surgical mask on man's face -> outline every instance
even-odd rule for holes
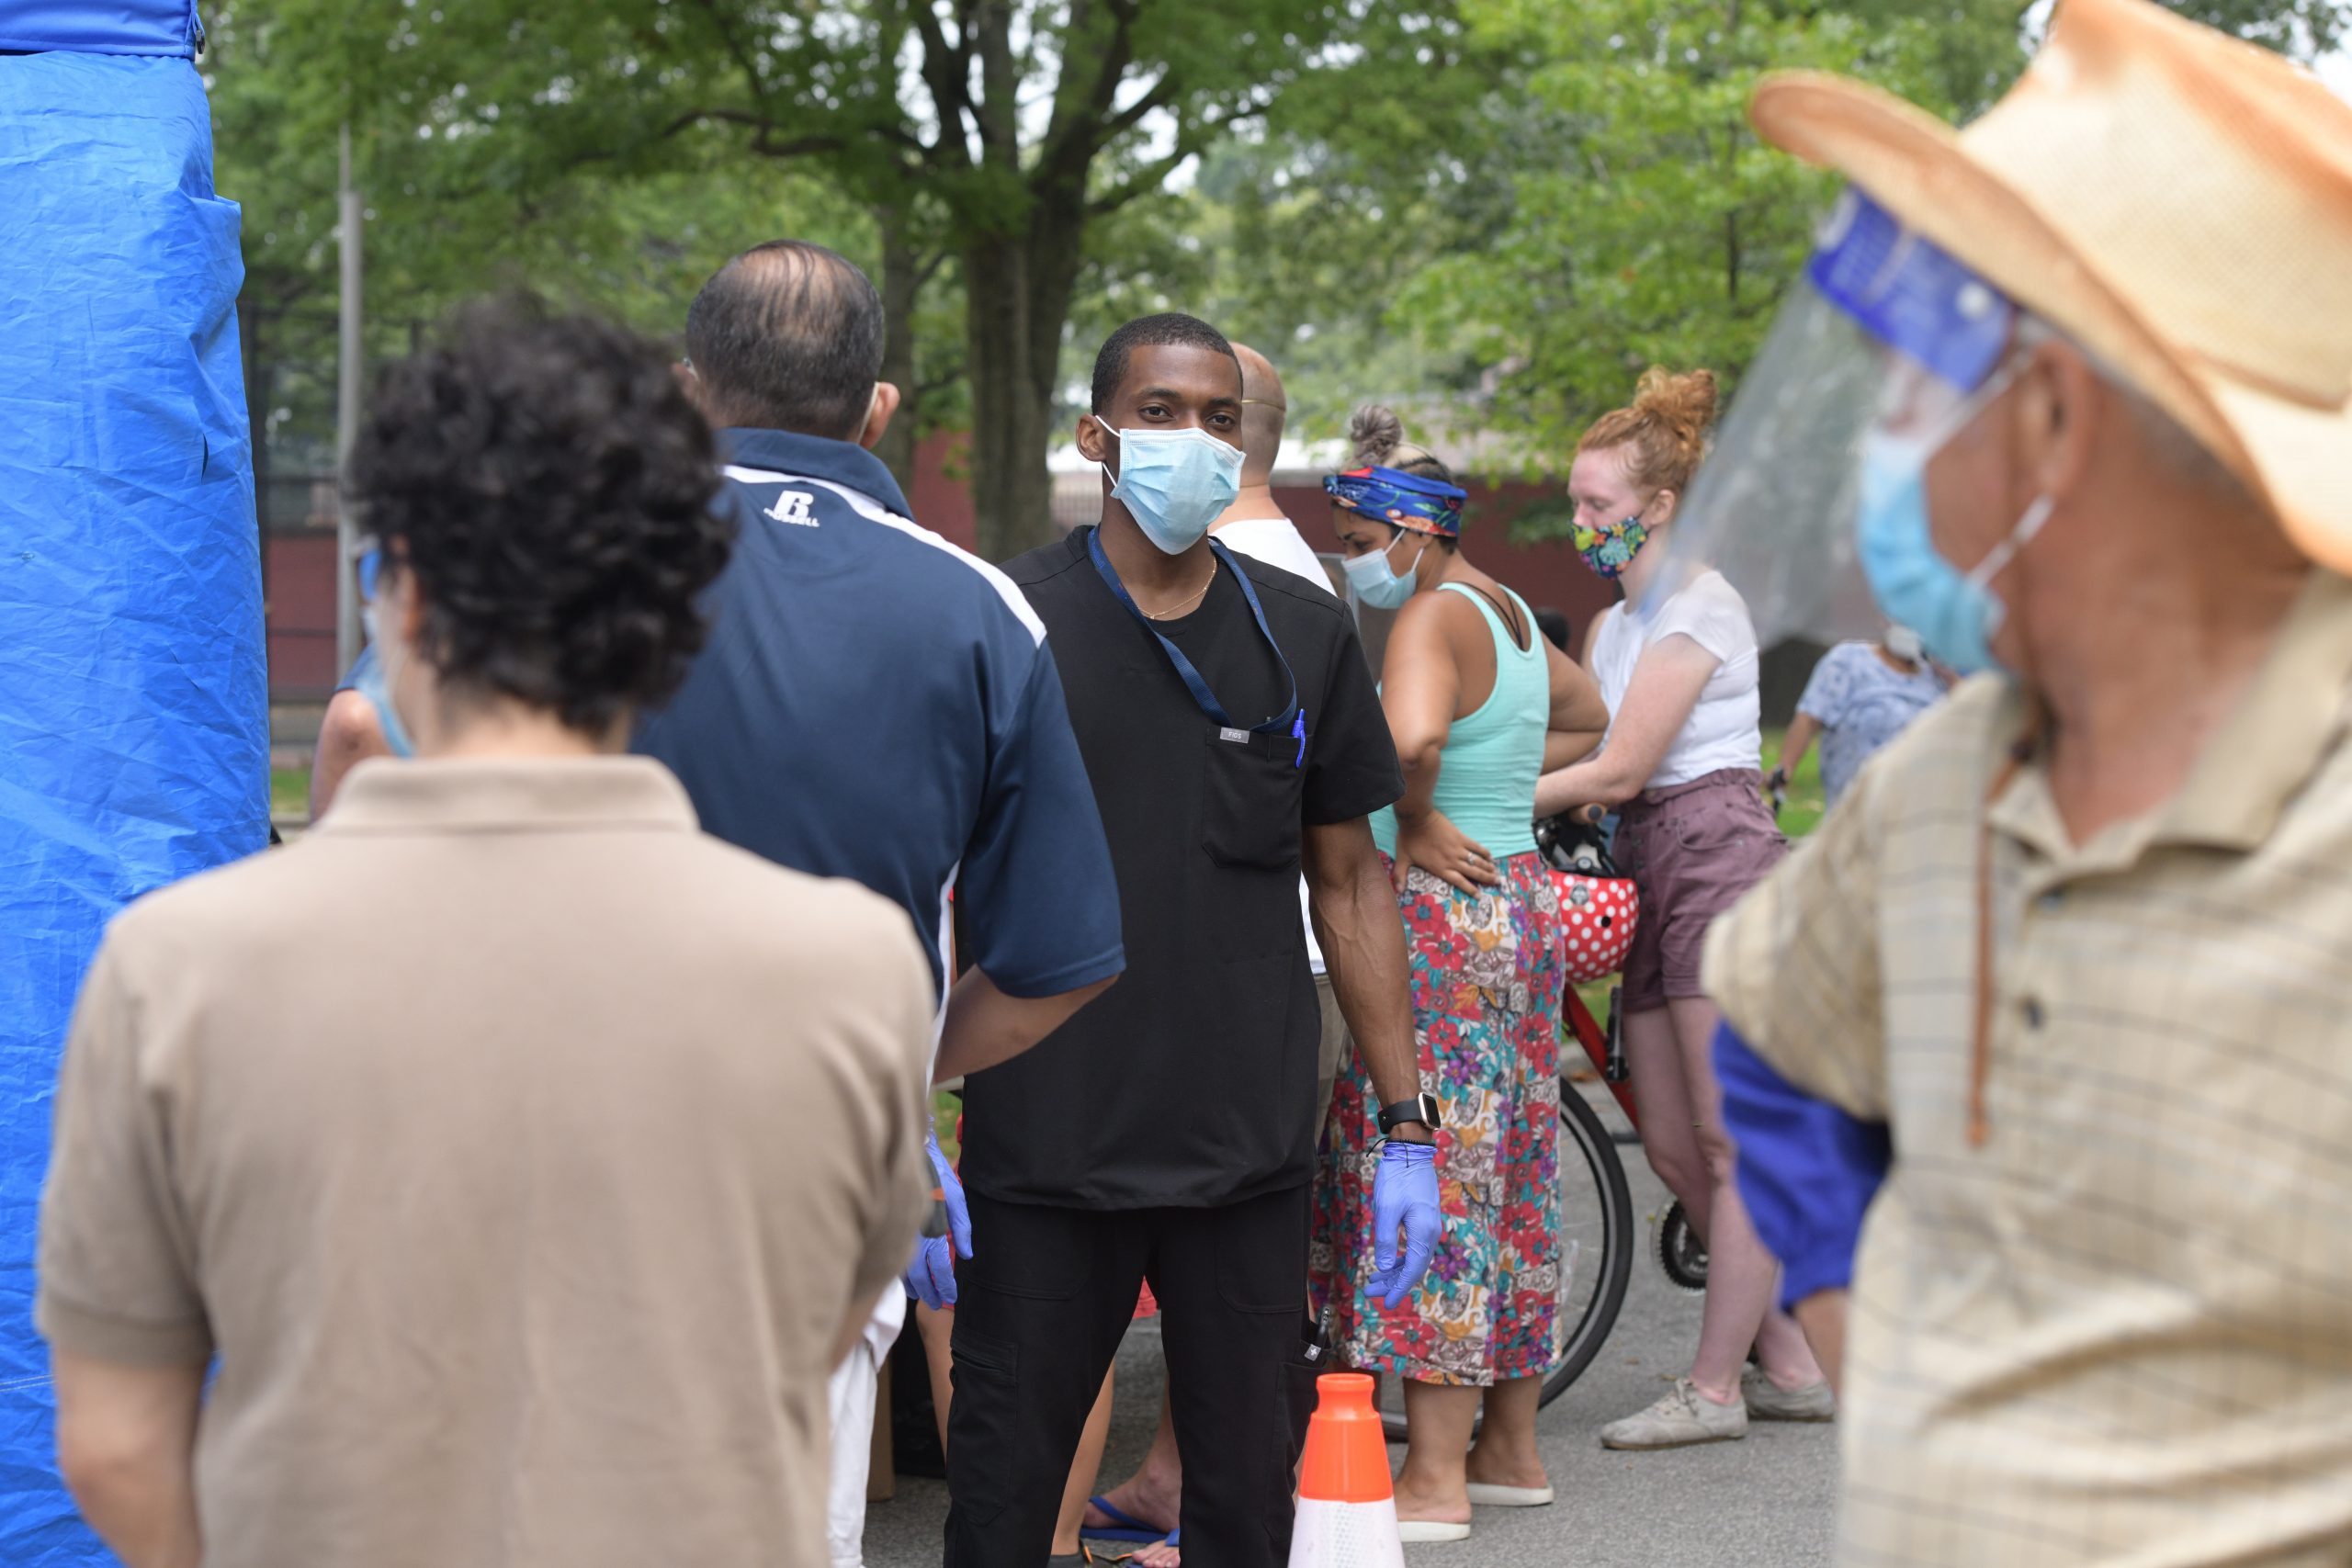
[[[1965,417],[1924,438],[1871,430],[1861,446],[1857,539],[1860,563],[1881,610],[1937,652],[1938,660],[1963,675],[1996,666],[1990,644],[2005,620],[2007,606],[1988,585],[2041,528],[2054,503],[2047,495],[2035,499],[2004,539],[1965,574],[1947,561],[1934,547],[1924,475],[1927,464],[1965,421]],[[1960,411],[1973,418],[1975,407]]]
[[[1410,567],[1401,575],[1395,571],[1388,558],[1397,540],[1393,538],[1386,548],[1343,558],[1341,564],[1344,576],[1359,601],[1377,609],[1395,609],[1403,605],[1415,591],[1419,563],[1428,545],[1427,536],[1420,536],[1421,543]],[[1408,531],[1399,530],[1399,539]]]
[[[1111,494],[1125,505],[1148,541],[1166,555],[1181,555],[1204,536],[1211,524],[1238,498],[1243,456],[1240,449],[1201,429],[1128,429],[1116,431],[1120,465]]]

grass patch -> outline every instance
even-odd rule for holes
[[[271,773],[271,809],[273,817],[307,819],[311,771],[309,767],[274,767]]]
[[[1781,830],[1792,840],[1803,838],[1817,827],[1826,810],[1826,798],[1819,773],[1820,750],[1817,741],[1792,777],[1781,818]],[[1768,774],[1778,761],[1785,737],[1785,729],[1770,728],[1763,732],[1763,766]]]

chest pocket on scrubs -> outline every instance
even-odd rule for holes
[[[1203,795],[1203,843],[1211,859],[1222,866],[1274,871],[1293,871],[1300,862],[1304,768],[1298,765],[1299,741],[1288,735],[1252,733],[1236,740],[1213,728],[1207,731]]]

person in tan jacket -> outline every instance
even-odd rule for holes
[[[700,834],[684,791],[658,762],[619,755],[634,711],[666,695],[704,636],[695,600],[727,558],[709,435],[651,346],[614,327],[510,304],[462,317],[447,341],[388,372],[351,457],[350,487],[384,551],[377,604],[383,687],[418,758],[354,770],[331,817],[300,844],[151,895],[114,922],[86,979],[62,1071],[40,1250],[39,1322],[53,1350],[62,1467],[88,1520],[131,1568],[372,1568],[378,1566],[813,1568],[823,1562],[827,1377],[907,1257],[928,1191],[922,1145],[933,992],[925,958],[898,907],[857,886],[793,874]]]

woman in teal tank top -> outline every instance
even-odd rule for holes
[[[1609,720],[1596,684],[1566,653],[1542,638],[1521,598],[1467,560],[1457,542],[1464,494],[1435,456],[1404,443],[1395,414],[1366,408],[1354,420],[1357,468],[1326,480],[1349,581],[1361,602],[1398,611],[1384,656],[1382,698],[1406,777],[1406,795],[1372,823],[1396,886],[1408,944],[1421,1088],[1441,1100],[1436,1158],[1447,1230],[1424,1283],[1393,1309],[1376,1290],[1371,1190],[1378,1143],[1376,1096],[1352,1053],[1335,1089],[1315,1202],[1314,1273],[1343,1361],[1404,1378],[1410,1444],[1396,1491],[1406,1541],[1457,1540],[1468,1536],[1473,1505],[1532,1506],[1552,1500],[1533,1435],[1542,1379],[1561,1350],[1557,1031],[1565,967],[1557,890],[1532,834],[1537,777],[1596,749]],[[1469,1440],[1483,1402],[1486,1418],[1475,1450]]]

